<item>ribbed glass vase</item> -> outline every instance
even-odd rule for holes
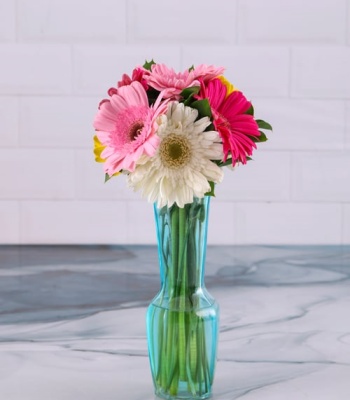
[[[150,364],[156,395],[165,399],[204,399],[211,396],[216,359],[218,336],[218,322],[219,318],[218,305],[206,289],[204,283],[204,273],[207,239],[207,228],[210,197],[206,196],[180,208],[176,205],[159,209],[155,206],[155,218],[158,242],[158,251],[160,266],[161,289],[150,305],[147,312],[147,335]]]

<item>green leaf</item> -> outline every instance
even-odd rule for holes
[[[180,95],[182,96],[184,100],[182,101],[185,106],[191,106],[191,103],[196,100],[192,97],[195,97],[193,96],[199,93],[200,89],[200,87],[198,86],[193,86],[195,87],[190,87],[183,90]]]
[[[259,130],[260,134],[261,135],[257,138],[257,142],[265,142],[269,139],[266,136],[264,132]]]
[[[186,99],[187,100],[182,101],[185,106],[189,106],[190,107],[192,102],[194,101],[193,96],[191,96]]]
[[[232,165],[232,158],[227,159],[225,162],[221,162],[217,165],[220,167],[224,167],[227,166]],[[249,161],[254,160],[250,157],[248,156],[247,155],[246,160]],[[238,163],[239,165],[239,162]]]
[[[212,123],[204,130],[207,131],[215,131],[215,128],[213,123]]]
[[[204,99],[202,100],[198,100],[192,103],[191,106],[193,108],[197,109],[201,118],[204,117],[209,117],[210,119],[212,118],[212,114],[210,106],[208,99]]]
[[[109,176],[106,172],[105,177],[105,182],[104,180],[105,183],[109,181],[112,177],[113,176]]]
[[[203,212],[202,211],[204,207],[204,205],[202,204],[196,204],[192,203],[189,207],[189,219],[197,219],[201,220]]]
[[[200,90],[200,86],[194,86],[192,87],[186,88],[179,94],[185,99],[186,99],[193,96],[194,94],[198,94]]]
[[[210,191],[204,194],[207,196],[210,196],[215,197],[215,183],[211,181],[209,181],[210,187]]]
[[[258,125],[259,128],[262,129],[271,130],[272,132],[272,126],[270,124],[263,120],[257,119],[256,121]]]
[[[254,108],[252,104],[250,107],[245,113],[246,114],[254,116]]]
[[[220,167],[229,166],[227,165],[232,165],[232,158],[227,159],[226,161],[219,164]]]
[[[156,64],[153,59],[150,61],[148,61],[146,60],[143,66],[143,68],[145,68],[147,70],[151,71],[152,64],[153,65],[155,65]]]
[[[193,64],[188,70],[190,72],[194,70],[195,69]]]
[[[158,209],[159,211],[159,215],[162,216],[166,215],[168,211],[168,207],[166,206],[161,207],[163,208]],[[170,213],[172,212],[173,208],[172,206],[170,209]]]

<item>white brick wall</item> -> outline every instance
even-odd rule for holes
[[[21,203],[20,218],[20,239],[22,243],[53,243],[57,244],[72,243],[110,243],[115,242],[124,244],[128,242],[127,221],[128,221],[127,206],[126,202],[117,201],[86,201],[82,202],[72,201],[26,201]]]
[[[179,46],[125,45],[108,45],[102,43],[99,45],[77,45],[73,47],[74,73],[73,85],[74,93],[84,95],[94,95],[105,96],[106,91],[112,86],[115,86],[120,79],[123,73],[131,74],[133,68],[137,65],[142,65],[146,59],[151,59],[152,57],[158,61],[171,65],[176,69],[180,69],[180,50]]]
[[[208,57],[211,64],[221,65],[226,67],[226,71],[225,75],[233,82],[236,87],[243,91],[249,99],[253,99],[257,96],[267,97],[287,97],[289,90],[289,71],[290,57],[288,48],[275,46],[271,47],[263,46],[222,46],[221,44],[214,46],[186,46],[183,50],[183,57],[182,68],[186,68],[188,65],[204,63],[208,63]]]
[[[223,183],[216,188],[216,195],[218,200],[222,199],[234,201],[245,201],[249,202],[260,201],[273,201],[284,202],[289,200],[290,196],[290,185],[289,181],[290,171],[290,154],[287,152],[262,151],[255,153],[253,160],[246,165],[237,167],[234,172],[226,168],[224,170],[225,175]]]
[[[26,42],[65,42],[69,43],[76,42],[99,42],[104,41],[125,43],[126,37],[126,1],[104,0],[93,1],[79,0],[18,0],[18,35],[21,41]]]
[[[73,199],[75,191],[74,183],[75,155],[73,150],[69,149],[64,149],[60,150],[43,148],[33,149],[0,149],[0,169],[1,173],[0,190],[0,199]]]
[[[17,201],[0,201],[0,219],[1,223],[0,234],[0,242],[3,244],[7,244],[20,243],[20,239],[19,228],[20,223],[19,202]]]
[[[106,200],[110,199],[117,200],[122,200],[133,199],[133,195],[135,200],[140,200],[139,196],[135,196],[134,192],[129,189],[126,182],[125,177],[121,176],[115,177],[111,180],[105,183],[104,180],[103,166],[99,163],[91,162],[91,149],[92,143],[90,140],[90,148],[78,150],[76,152],[76,196],[78,200]]]
[[[152,58],[180,70],[193,64],[206,63],[226,66],[227,77],[253,101],[257,116],[268,120],[275,127],[269,141],[254,154],[254,161],[232,172],[226,169],[224,182],[217,188],[217,197],[212,200],[208,241],[214,244],[244,243],[287,244],[331,244],[350,243],[350,0],[239,0],[225,1],[199,0],[172,2],[160,0],[34,0],[0,0],[0,243],[155,243],[152,206],[128,189],[124,177],[118,177],[105,184],[101,165],[94,162],[92,153],[93,119],[99,101],[124,73],[130,73],[134,66]]]
[[[346,105],[346,125],[345,142],[345,147],[348,149],[350,149],[350,103],[349,101]]]
[[[291,1],[271,0],[245,0],[240,2],[238,31],[240,43],[264,43],[279,44],[283,43],[288,44],[312,44],[316,43],[333,44],[344,44],[346,39],[347,9],[347,0],[295,0]]]
[[[260,203],[238,203],[236,211],[236,216],[235,220],[237,233],[237,242],[241,243],[294,244],[301,244],[305,243],[312,244],[337,244],[341,243],[342,237],[342,217],[341,206],[338,204],[316,204],[304,203],[300,204],[286,203],[288,204],[274,203],[262,204]]]
[[[347,204],[343,206],[343,243],[344,243],[348,244],[350,241],[350,205],[348,204]]]
[[[317,150],[339,150],[343,149],[344,143],[344,120],[346,111],[344,102],[340,100],[315,100],[293,99],[259,99],[254,102],[257,116],[273,122],[274,131],[270,136],[270,140],[265,148],[276,150],[308,150],[312,151]]]
[[[292,162],[293,169],[292,180],[292,199],[296,201],[308,201],[350,202],[350,151],[334,152],[321,152],[313,153],[305,152],[301,154],[294,154]]]
[[[232,29],[232,24],[234,24],[237,18],[237,13],[236,8],[237,0],[231,0],[229,6],[226,0],[215,0],[215,6],[212,0],[194,0],[175,3],[170,1],[158,0],[129,0],[128,3],[129,10],[128,15],[128,35],[130,42],[145,42],[185,44],[189,42],[196,43],[209,43],[216,44],[221,41],[224,44],[236,43],[236,30]]]
[[[11,0],[1,0],[0,5],[0,43],[2,42],[11,41],[9,42],[15,41],[16,35],[16,29],[15,25],[16,17],[16,5],[15,1]]]
[[[19,99],[15,97],[0,97],[0,134],[1,132],[0,141],[3,146],[10,147],[14,147],[18,146],[19,138]]]
[[[350,48],[347,46],[338,46],[332,47],[318,46],[316,47],[306,47],[294,48],[292,51],[292,60],[291,67],[292,71],[291,82],[291,93],[293,97],[306,98],[321,98],[325,99],[332,98],[350,98]]]
[[[0,94],[7,94],[15,95],[30,94],[37,95],[50,94],[67,94],[71,92],[71,50],[69,46],[57,44],[58,45],[16,44],[2,44],[0,47]]]
[[[55,96],[51,97],[45,96],[35,97],[29,96],[20,98],[20,143],[22,147],[39,148],[64,148],[68,149],[84,147],[91,149],[93,128],[91,126],[91,119],[87,118],[87,115],[93,115],[96,109],[96,105],[99,101],[98,97],[75,97],[63,96],[59,97]],[[86,135],[89,131],[90,135]]]

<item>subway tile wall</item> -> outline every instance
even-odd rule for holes
[[[128,189],[124,177],[118,177],[105,184],[101,165],[94,162],[92,153],[93,119],[99,101],[125,72],[130,73],[134,66],[152,58],[180,70],[193,64],[206,63],[226,66],[226,76],[254,102],[257,116],[272,122],[274,129],[268,142],[261,145],[248,165],[225,171],[225,180],[217,188],[217,197],[212,199],[208,241],[212,244],[350,244],[350,2],[346,0],[215,0],[200,0],[169,2],[162,0],[34,0],[0,0],[0,243],[41,244],[75,243],[142,244],[155,243],[152,206]]]

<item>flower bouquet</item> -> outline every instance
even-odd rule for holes
[[[213,380],[216,357],[218,326],[218,306],[203,284],[209,200],[215,194],[215,185],[223,180],[223,167],[245,164],[249,161],[257,143],[267,141],[264,131],[273,129],[268,123],[254,117],[254,110],[250,101],[223,76],[224,68],[204,65],[193,67],[178,73],[164,65],[151,61],[133,70],[131,77],[125,74],[117,85],[108,91],[109,98],[101,101],[94,123],[96,131],[94,152],[96,161],[104,163],[105,181],[121,173],[125,175],[130,187],[141,192],[154,205],[158,242],[158,252],[160,263],[161,289],[148,308],[147,317],[148,346],[152,373],[156,394],[166,399],[179,398],[203,399],[210,396]]]

